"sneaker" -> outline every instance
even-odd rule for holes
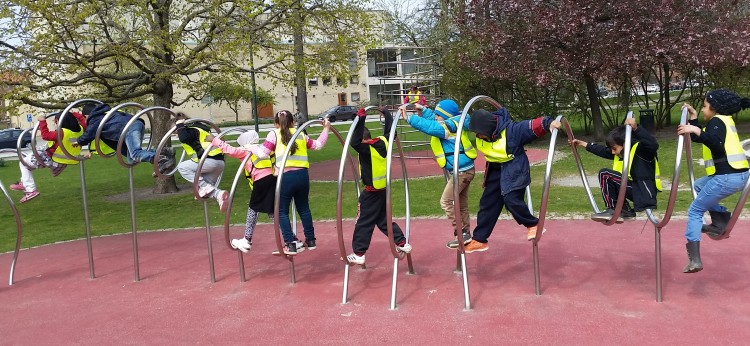
[[[161,155],[159,157],[158,164],[158,168],[161,173],[169,172],[173,170],[176,166],[175,153],[174,149],[170,147],[171,148],[164,148]]]
[[[399,252],[403,254],[409,254],[412,250],[412,246],[408,243],[403,244],[405,245],[399,246],[397,244],[396,248],[397,252]]]
[[[358,256],[354,253],[350,253],[346,258],[349,264],[365,265],[365,255],[359,256]]]
[[[529,227],[527,233],[527,240],[530,241],[536,238],[537,232],[537,227],[535,226],[533,227]],[[546,231],[546,229],[544,229],[543,228],[542,233],[543,235]]]
[[[284,253],[287,255],[295,255],[303,251],[304,251],[304,247],[300,241],[292,241],[294,242],[286,243],[286,244],[284,248]],[[272,252],[272,254],[277,255],[279,254],[278,250]]]
[[[239,239],[233,239],[232,238],[231,245],[233,249],[237,249],[245,253],[247,253],[249,249],[250,249],[252,245],[247,239],[243,238]]]
[[[450,241],[445,245],[450,249],[454,249],[458,248],[458,241],[457,236],[454,240]],[[470,233],[466,232],[463,232],[463,244],[466,245],[472,240]]]
[[[316,241],[313,237],[313,239],[305,239],[305,246],[308,250],[312,250],[316,249]]]
[[[227,201],[228,199],[228,192],[224,190],[221,190],[216,196],[217,201],[219,205],[220,210],[222,213],[226,212],[228,205]]]
[[[200,197],[203,198],[207,198],[216,188],[212,185],[209,184],[202,187],[200,187],[198,192]]]
[[[487,243],[482,243],[472,239],[464,248],[464,253],[480,252],[488,250],[489,247]]]
[[[635,211],[631,210],[623,210],[621,213],[620,217],[624,219],[625,220],[631,220],[635,219],[636,215]]]
[[[610,220],[614,214],[614,209],[609,208],[604,211],[599,213],[592,214],[591,219],[595,221],[602,222],[606,222]],[[620,223],[624,221],[623,218],[624,213],[625,215],[625,211],[624,210],[615,222]]]
[[[40,194],[38,191],[34,191],[30,192],[27,192],[19,201],[20,203],[24,203],[36,197]]]
[[[20,182],[16,182],[16,183],[10,185],[10,189],[13,190],[20,191],[24,191],[25,189],[24,185]]]

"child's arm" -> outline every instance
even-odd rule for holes
[[[268,132],[267,136],[264,142],[260,145],[251,147],[250,151],[261,159],[269,158],[271,153],[275,151],[276,143],[276,136],[274,131],[270,131],[272,132]]]
[[[57,131],[50,131],[47,124],[46,117],[42,115],[38,117],[39,125],[39,129],[41,133],[43,139],[49,141],[55,141],[56,143],[57,137]]]
[[[423,117],[412,115],[407,118],[407,122],[413,127],[419,131],[434,137],[443,138],[448,138],[449,134],[444,127],[440,125],[440,123],[434,120],[434,112],[426,107],[423,113]]]
[[[307,137],[306,143],[307,149],[318,150],[322,149],[325,145],[327,141],[328,137],[328,131],[330,127],[330,123],[327,117],[324,121],[324,126],[323,130],[317,139],[313,140],[309,137]]]
[[[87,126],[84,132],[77,140],[76,144],[80,146],[84,146],[90,144],[95,138],[97,129],[100,121],[101,121],[101,117],[97,117],[95,120],[90,117],[86,120],[88,121]]]
[[[357,123],[353,131],[351,140],[350,144],[352,148],[360,154],[369,154],[369,145],[363,142],[363,135],[365,127],[365,123],[366,115],[364,108],[360,108],[357,113],[357,115],[359,118]]]
[[[84,130],[86,130],[87,126],[86,119],[81,113],[76,112],[72,112],[72,115],[75,117],[82,128]]]
[[[655,157],[659,148],[659,145],[657,141],[647,130],[640,128],[636,125],[632,133],[633,137],[640,143],[638,149],[640,155],[647,153],[651,154],[651,156]],[[644,157],[646,160],[651,159],[648,157]]]
[[[226,154],[231,157],[239,159],[244,159],[249,153],[248,151],[241,148],[234,147],[225,142],[218,138],[214,137],[211,144],[214,146],[219,148],[222,152],[222,153]]]

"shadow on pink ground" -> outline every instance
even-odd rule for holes
[[[466,255],[473,310],[464,312],[462,276],[454,272],[457,254],[444,246],[450,235],[444,219],[418,219],[412,221],[411,238],[416,275],[406,275],[406,261],[399,263],[397,310],[389,310],[392,268],[386,238],[376,231],[367,259],[368,268],[351,267],[348,304],[341,304],[344,266],[340,259],[334,222],[316,222],[318,249],[301,253],[295,259],[297,284],[290,284],[289,261],[269,254],[275,247],[272,224],[259,225],[251,252],[245,256],[247,282],[240,282],[237,255],[224,244],[223,231],[213,229],[217,283],[210,282],[204,229],[140,233],[139,237],[141,282],[134,282],[131,237],[127,234],[93,239],[96,279],[89,279],[85,240],[80,240],[21,251],[13,286],[6,286],[11,254],[0,254],[0,335],[2,344],[300,344],[330,344],[363,345],[391,343],[402,344],[564,344],[587,345],[618,344],[745,344],[750,336],[748,294],[750,271],[747,231],[750,221],[740,220],[730,240],[702,242],[704,271],[690,275],[680,272],[686,261],[683,233],[685,220],[672,221],[663,231],[664,303],[655,302],[654,240],[653,227],[644,219],[610,227],[586,220],[547,220],[547,232],[539,245],[542,295],[535,295],[531,244],[525,240],[525,229],[510,220],[499,220],[486,252]],[[351,239],[352,220],[344,222],[346,240]],[[238,237],[243,230],[234,227],[233,234]]]

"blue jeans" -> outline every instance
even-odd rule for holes
[[[309,191],[310,187],[308,169],[299,169],[284,173],[281,187],[279,205],[279,224],[285,243],[291,242],[295,240],[295,236],[292,232],[289,211],[292,199],[294,200],[295,206],[302,223],[306,239],[314,240],[315,238],[312,216],[309,205]]]
[[[701,230],[703,222],[703,217],[706,211],[723,212],[728,211],[725,207],[719,204],[721,200],[733,194],[742,190],[749,176],[748,172],[709,176],[705,176],[700,178],[695,181],[694,186],[697,192],[697,196],[688,209],[688,220],[685,234],[687,241],[701,241]]]
[[[124,144],[126,145],[130,163],[136,162],[148,162],[152,163],[155,155],[155,151],[141,149],[141,145],[144,137],[145,125],[142,121],[135,121],[129,129],[125,136]]]

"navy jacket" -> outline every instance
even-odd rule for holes
[[[116,149],[121,134],[127,123],[133,116],[123,112],[116,112],[106,123],[102,130],[101,137],[102,141],[113,149]],[[87,127],[83,134],[77,140],[78,144],[82,146],[88,145],[95,140],[96,133],[102,120],[111,107],[106,104],[102,104],[95,107],[87,117]],[[122,151],[126,150],[125,144]]]
[[[524,146],[545,135],[549,130],[549,125],[554,119],[551,117],[541,117],[529,120],[520,121],[516,122],[511,120],[510,116],[505,108],[501,108],[492,113],[498,118],[497,126],[494,132],[498,138],[500,133],[506,129],[506,152],[514,155],[514,159],[503,163],[493,163],[487,162],[486,172],[491,172],[492,166],[499,165],[501,174],[501,195],[504,196],[513,191],[524,188],[529,185],[531,181],[529,160],[526,154]],[[464,127],[469,128],[470,120],[468,116]]]

